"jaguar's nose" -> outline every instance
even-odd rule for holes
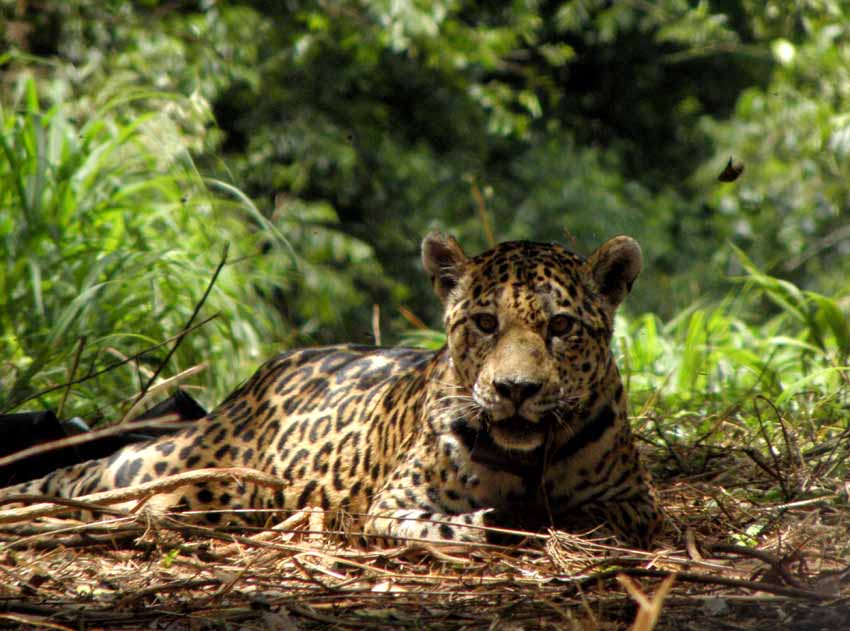
[[[542,383],[522,380],[501,380],[494,382],[494,388],[499,395],[503,398],[512,401],[517,408],[525,401],[537,394],[542,388]]]

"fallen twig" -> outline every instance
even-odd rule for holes
[[[215,480],[238,478],[257,485],[278,488],[286,486],[286,481],[253,469],[240,467],[218,469],[212,468],[187,471],[135,486],[94,493],[76,498],[75,501],[89,504],[106,505],[137,499],[143,499],[161,493],[169,492],[182,486]],[[51,516],[68,512],[69,508],[63,501],[54,501],[55,498],[45,496],[42,503],[30,507],[0,511],[0,524],[31,520],[38,517]],[[12,496],[3,501],[22,501]]]
[[[204,293],[201,298],[195,306],[193,311],[180,333],[176,337],[175,343],[168,351],[165,357],[158,366],[125,415],[125,419],[142,399],[145,397],[147,392],[155,382],[160,373],[168,363],[187,335],[192,329],[192,325],[200,310],[205,303],[217,279],[227,260],[229,248],[229,243],[225,243],[224,249],[222,257],[207,286]]]

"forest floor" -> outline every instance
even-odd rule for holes
[[[671,526],[654,552],[623,549],[590,534],[580,537],[557,532],[533,536],[517,547],[412,544],[394,547],[365,546],[361,538],[321,532],[321,516],[304,511],[287,519],[282,529],[232,532],[199,528],[167,517],[148,524],[141,516],[115,516],[90,524],[52,517],[6,521],[0,528],[0,628],[234,630],[386,629],[528,631],[535,629],[596,630],[755,630],[836,631],[850,627],[850,482],[838,476],[850,452],[850,432],[836,439],[793,457],[766,457],[738,445],[655,446],[647,452]]]

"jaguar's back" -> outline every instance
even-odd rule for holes
[[[346,345],[286,352],[264,364],[249,380],[206,417],[172,435],[143,444],[130,445],[109,458],[69,467],[37,480],[6,489],[4,493],[35,493],[69,498],[141,483],[196,468],[249,467],[286,481],[286,488],[277,490],[233,481],[205,483],[155,502],[167,508],[201,510],[206,507],[232,509],[236,518],[265,522],[270,514],[241,512],[248,508],[293,510],[309,506],[366,513],[375,485],[395,465],[403,439],[411,432],[422,391],[425,371],[434,353],[410,349],[383,349],[362,346]],[[224,513],[215,511],[204,516],[207,521],[218,524]]]

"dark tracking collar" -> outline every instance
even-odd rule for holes
[[[465,418],[454,420],[451,426],[452,430],[460,439],[469,452],[472,461],[493,470],[502,471],[525,478],[531,470],[537,469],[543,457],[543,445],[531,451],[524,451],[505,449],[494,441],[490,432],[483,428],[479,429],[473,428]]]
[[[600,438],[603,433],[614,423],[615,415],[610,405],[603,405],[592,418],[588,420],[581,430],[553,452],[548,453],[554,422],[553,418],[546,421],[546,440],[537,448],[531,451],[524,451],[505,449],[496,443],[487,429],[473,427],[466,418],[459,418],[452,422],[451,429],[468,450],[472,461],[493,470],[508,473],[522,478],[528,490],[538,486],[542,478],[546,465],[555,463],[570,457],[584,447]]]

